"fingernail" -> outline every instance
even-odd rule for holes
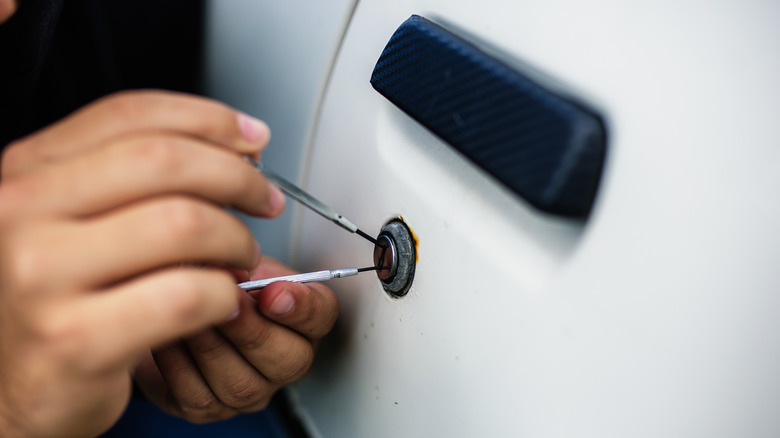
[[[269,207],[272,212],[277,212],[283,210],[286,202],[285,197],[282,191],[274,184],[270,184],[269,189]]]
[[[295,302],[293,294],[285,289],[283,292],[278,295],[271,305],[269,309],[272,314],[279,316],[283,316],[289,313],[293,309]]]
[[[266,143],[270,137],[270,130],[266,123],[260,120],[243,113],[238,113],[238,122],[241,133],[245,140],[251,143]]]

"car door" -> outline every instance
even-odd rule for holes
[[[301,142],[293,176],[302,186],[375,236],[392,220],[403,220],[414,241],[414,276],[404,296],[390,295],[377,275],[369,273],[329,283],[340,299],[341,317],[333,333],[322,344],[311,376],[293,387],[297,409],[312,435],[329,437],[464,436],[604,437],[675,436],[774,436],[778,433],[780,321],[775,315],[780,301],[778,201],[780,150],[774,129],[780,92],[780,31],[775,22],[779,6],[766,2],[665,1],[642,4],[608,1],[508,1],[458,2],[439,0],[360,1],[341,10],[350,10],[328,68],[322,70],[323,93],[317,96],[309,140]],[[370,81],[383,51],[399,27],[415,14],[454,38],[455,52],[466,46],[542,91],[533,98],[554,99],[585,111],[603,128],[603,158],[594,194],[585,212],[565,214],[538,204],[532,192],[516,189],[440,131],[435,122],[374,88]],[[284,239],[290,246],[289,260],[302,270],[374,265],[375,246],[308,211],[298,210]],[[420,96],[446,84],[448,64],[428,65]],[[304,116],[272,100],[266,103],[288,120]],[[296,87],[282,72],[263,79],[281,87]],[[493,131],[484,127],[501,114],[500,110],[475,126],[486,139]],[[478,98],[465,94],[455,107],[479,105]],[[499,148],[492,157],[498,163],[511,152]],[[306,64],[304,52],[290,62]]]

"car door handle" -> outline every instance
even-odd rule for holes
[[[591,210],[597,192],[606,154],[606,132],[601,118],[594,111],[551,91],[447,29],[415,14],[402,24],[392,36],[375,66],[370,82],[377,91],[515,193],[542,211],[568,217],[586,218]]]

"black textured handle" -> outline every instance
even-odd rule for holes
[[[371,80],[373,87],[392,102],[531,204],[546,212],[571,217],[586,217],[591,210],[598,187],[605,156],[606,136],[603,123],[595,113],[543,88],[520,73],[449,31],[416,14],[402,24],[391,38],[375,67]]]

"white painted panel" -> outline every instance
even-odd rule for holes
[[[342,303],[342,317],[334,335],[324,345],[312,375],[296,388],[314,431],[325,437],[463,436],[606,437],[777,436],[780,431],[780,318],[775,317],[780,306],[780,206],[778,200],[780,149],[777,135],[780,65],[780,4],[773,2],[662,1],[639,4],[615,1],[584,2],[559,0],[457,2],[442,0],[363,0],[358,5],[329,85],[313,145],[308,188],[372,234],[392,216],[402,215],[419,237],[419,262],[415,284],[406,299],[389,300],[371,274],[333,282]],[[604,112],[610,135],[610,159],[594,213],[585,227],[539,214],[500,188],[373,90],[368,81],[377,58],[396,27],[413,13],[445,22],[495,46],[519,63],[528,64]],[[299,247],[304,268],[353,266],[370,263],[371,245],[312,214],[304,214]]]
[[[264,163],[288,179],[301,184],[313,125],[327,79],[345,28],[357,0],[212,0],[207,3],[206,76],[206,89],[210,95],[266,121],[272,129],[272,141],[263,156]],[[248,220],[264,252],[287,262],[292,261],[292,227],[301,208],[290,201],[284,214],[276,221]]]

